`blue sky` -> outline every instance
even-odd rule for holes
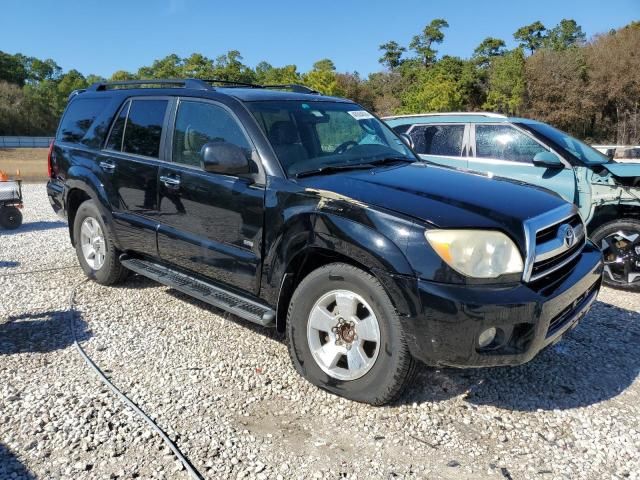
[[[589,36],[622,26],[635,19],[640,19],[640,0],[456,0],[404,0],[400,1],[354,0],[311,2],[284,0],[241,1],[169,0],[54,1],[44,0],[4,0],[1,11],[0,50],[44,58],[52,58],[66,70],[75,68],[85,74],[93,73],[106,76],[119,69],[132,71],[170,53],[186,56],[196,51],[212,58],[231,49],[239,50],[250,67],[264,59],[277,66],[294,62],[302,72],[308,70],[315,60],[327,57],[333,59],[339,71],[357,71],[364,75],[380,69],[378,45],[392,39],[404,45],[433,18],[445,18],[450,25],[439,53],[467,57],[482,39],[488,36],[502,38],[513,46],[512,33],[520,26],[540,20],[549,28],[564,18],[574,18]]]

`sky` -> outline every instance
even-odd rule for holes
[[[515,46],[512,35],[519,27],[539,20],[550,28],[564,18],[574,18],[588,36],[623,26],[633,20],[640,20],[640,0],[403,0],[399,1],[361,0],[329,0],[309,2],[288,0],[210,0],[112,0],[108,1],[84,0],[3,0],[0,12],[0,51],[44,58],[52,58],[66,71],[74,68],[86,75],[91,73],[107,77],[117,70],[133,71],[171,53],[186,56],[196,51],[212,58],[233,49],[240,51],[246,64],[254,66],[264,59],[275,66],[295,63],[301,72],[309,70],[314,62],[323,58],[331,58],[339,71],[356,71],[365,76],[380,69],[378,46],[392,39],[407,47],[412,37],[434,18],[444,18],[449,24],[444,41],[438,48],[440,54],[469,57],[477,45],[487,36],[503,38],[510,47]]]

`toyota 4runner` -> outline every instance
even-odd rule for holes
[[[409,381],[418,359],[432,366],[472,367],[522,364],[575,326],[589,309],[601,286],[602,253],[588,240],[577,207],[542,189],[431,165],[419,160],[403,139],[373,115],[351,101],[319,95],[300,86],[263,86],[190,79],[100,83],[72,95],[50,150],[48,194],[53,209],[68,219],[70,237],[85,275],[106,286],[123,280],[131,270],[250,321],[286,332],[290,356],[297,371],[315,385],[357,401],[381,405],[397,396]]]

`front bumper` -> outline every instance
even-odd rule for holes
[[[432,366],[474,367],[521,364],[530,360],[546,346],[559,340],[564,333],[575,327],[588,311],[599,292],[603,267],[601,252],[588,241],[582,253],[569,269],[545,285],[520,284],[513,286],[477,286],[445,284],[419,280],[418,292],[422,307],[421,314],[404,319],[404,329],[410,350],[415,357]],[[491,327],[498,329],[499,334],[495,343],[484,350],[478,347],[478,339],[481,332]]]

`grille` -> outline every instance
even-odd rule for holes
[[[554,280],[550,276],[556,276],[561,274],[563,270],[570,267],[578,257],[584,246],[586,239],[584,224],[575,207],[567,205],[545,215],[529,221],[524,225],[529,234],[529,254],[525,280],[533,282],[543,279]]]

